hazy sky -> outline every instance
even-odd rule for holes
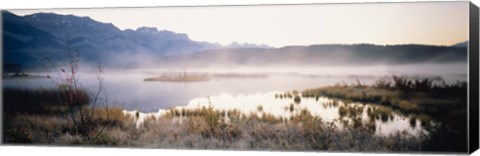
[[[216,42],[225,45],[235,41],[262,44],[278,47],[289,45],[303,45],[337,43],[347,44],[358,43],[389,44],[405,44],[409,43],[439,45],[449,45],[468,40],[468,2],[441,2],[431,3],[424,2],[420,3],[389,3],[298,5],[256,6],[227,6],[205,7],[167,7],[153,8],[87,9],[39,10],[16,10],[11,12],[20,15],[24,15],[39,12],[52,12],[60,14],[72,14],[80,16],[88,16],[98,21],[112,23],[121,29],[135,29],[142,26],[156,27],[160,30],[164,29],[188,34],[191,39],[201,41]]]

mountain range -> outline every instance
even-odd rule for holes
[[[290,46],[278,48],[274,48],[267,45],[259,45],[247,43],[242,44],[235,42],[229,45],[223,46],[219,44],[192,40],[185,34],[149,27],[141,27],[134,30],[130,29],[122,30],[110,23],[103,23],[87,17],[81,17],[73,15],[62,15],[51,13],[39,13],[23,16],[19,16],[7,11],[2,11],[3,36],[3,59],[5,71],[9,71],[10,67],[19,67],[25,69],[32,69],[44,67],[50,62],[57,63],[65,60],[68,51],[74,50],[78,51],[81,63],[96,63],[100,61],[107,66],[111,67],[132,68],[147,64],[151,66],[170,65],[190,65],[194,66],[233,65],[314,65],[337,64],[394,64],[435,62],[439,63],[450,62],[466,62],[467,55],[465,43],[452,46],[409,45],[395,45],[387,46],[368,44],[356,44],[352,45],[330,44],[303,46]]]
[[[339,45],[341,44],[321,44],[323,45],[300,46],[291,46],[279,48],[247,48],[225,49],[213,49],[188,55],[179,55],[163,57],[157,62],[164,63],[164,65],[179,64],[186,66],[196,67],[203,66],[207,67],[216,66],[259,66],[263,67],[268,66],[318,66],[341,65],[389,65],[410,64],[433,63],[466,63],[467,59],[467,53],[466,48],[460,47],[435,46],[419,45],[388,45],[384,46],[369,44]]]
[[[451,45],[453,47],[458,47],[467,48],[468,46],[468,41],[463,41],[465,42],[462,42]]]

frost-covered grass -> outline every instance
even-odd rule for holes
[[[406,115],[410,116],[410,125],[415,125],[418,119],[421,123],[422,127],[427,127],[431,134],[431,139],[425,146],[426,150],[443,151],[467,151],[467,118],[466,114],[467,106],[467,82],[457,82],[456,84],[434,83],[433,80],[427,78],[423,79],[410,79],[403,77],[393,76],[392,79],[377,80],[373,85],[365,85],[360,83],[351,85],[344,84],[344,85],[339,84],[331,86],[313,89],[309,89],[302,92],[302,96],[307,97],[317,97],[325,96],[335,98],[346,101],[381,104],[389,108],[387,109],[383,108],[379,109],[371,109],[367,112],[370,117],[388,120],[391,110],[399,111]],[[338,114],[349,115],[355,114],[355,109],[348,107],[341,107]],[[440,124],[435,125],[431,125],[431,120]]]
[[[188,149],[219,149],[256,150],[331,151],[364,151],[379,152],[402,151],[441,151],[464,152],[466,141],[462,128],[467,124],[462,122],[467,109],[462,106],[462,94],[454,91],[462,91],[464,86],[459,85],[430,86],[427,81],[411,82],[399,80],[400,85],[393,85],[386,82],[372,86],[359,85],[355,86],[334,86],[304,91],[301,96],[307,97],[330,96],[343,100],[377,102],[386,106],[385,108],[373,108],[367,109],[368,117],[376,119],[389,119],[392,111],[400,111],[409,114],[409,123],[415,125],[418,120],[422,126],[429,126],[429,135],[422,134],[414,135],[404,132],[393,133],[387,136],[375,135],[375,124],[371,122],[363,123],[359,118],[360,111],[362,106],[341,106],[339,113],[342,117],[351,118],[353,122],[346,122],[342,124],[343,128],[337,128],[337,124],[323,121],[320,117],[312,115],[309,110],[289,111],[296,114],[287,119],[275,116],[264,111],[263,106],[258,105],[256,111],[245,115],[238,110],[217,110],[210,107],[194,109],[171,109],[162,116],[147,118],[138,126],[135,120],[139,115],[129,115],[123,112],[121,108],[97,108],[90,123],[93,128],[87,133],[77,134],[67,108],[61,104],[64,93],[52,90],[51,91],[4,89],[4,97],[9,96],[4,102],[5,113],[3,123],[4,130],[3,141],[8,144],[25,143],[55,145],[105,146],[122,147],[163,148]],[[297,98],[297,93],[274,95],[278,98]],[[90,99],[78,95],[83,99],[85,112],[90,113],[92,108],[86,104]],[[442,124],[428,125],[432,119]],[[292,110],[295,104],[291,104],[286,110]],[[339,105],[335,99],[330,105]],[[20,98],[25,96],[34,97],[29,99]],[[447,107],[451,111],[445,111]],[[228,120],[224,117],[228,114]],[[83,95],[82,91],[77,93]]]
[[[314,116],[307,110],[302,110],[288,120],[277,118],[265,112],[260,115],[256,113],[241,117],[233,117],[228,122],[222,119],[223,113],[217,110],[206,108],[195,110],[185,110],[184,113],[195,114],[181,119],[175,116],[165,115],[159,118],[148,118],[138,128],[135,123],[135,116],[125,115],[120,108],[101,108],[96,113],[95,123],[96,129],[91,132],[102,132],[96,138],[86,140],[82,135],[73,133],[69,131],[74,125],[62,114],[40,114],[24,113],[8,114],[5,130],[4,141],[9,144],[22,143],[57,145],[105,146],[126,147],[201,149],[271,150],[318,150],[341,151],[415,151],[422,150],[423,137],[416,137],[406,133],[398,133],[388,136],[378,136],[366,127],[349,125],[343,130],[336,129],[335,124],[323,122],[321,118]],[[230,110],[232,115],[235,110]]]

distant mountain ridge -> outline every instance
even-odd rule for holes
[[[353,64],[395,64],[418,63],[447,63],[466,62],[467,55],[466,48],[460,45],[448,46],[413,45],[396,45],[384,46],[369,44],[342,45],[338,44],[299,46],[290,46],[278,48],[274,48],[267,45],[261,45],[234,42],[230,45],[222,46],[217,43],[194,41],[185,34],[148,27],[140,27],[135,30],[131,29],[121,30],[110,23],[104,23],[96,21],[88,17],[80,17],[72,15],[61,15],[50,13],[40,13],[23,16],[18,16],[6,11],[2,11],[3,21],[3,45],[4,63],[11,67],[35,68],[45,66],[47,60],[60,61],[64,59],[69,46],[77,49],[80,53],[82,63],[96,63],[100,60],[105,65],[109,67],[128,68],[133,68],[147,65],[152,66],[162,66],[189,65],[197,67],[219,65],[233,66],[254,65],[330,65]]]
[[[3,62],[7,64],[14,64],[23,66],[27,65],[38,64],[40,60],[45,61],[45,57],[50,57],[55,60],[59,52],[66,50],[66,48],[61,42],[58,38],[47,32],[29,24],[29,23],[22,18],[8,12],[2,12],[3,26]]]
[[[458,47],[467,48],[468,46],[468,41],[464,41],[464,42],[457,43],[451,46],[454,47]]]
[[[279,48],[272,48],[268,49],[262,48],[215,49],[207,50],[201,53],[164,57],[158,61],[167,65],[172,64],[177,64],[188,65],[194,67],[204,66],[204,67],[221,65],[226,66],[299,66],[346,65],[392,65],[422,63],[466,63],[467,59],[467,53],[466,48],[457,47],[419,45],[389,45],[385,46],[369,44],[356,44],[352,45],[330,44],[322,45],[300,46],[291,46]]]
[[[260,45],[249,43],[243,43],[233,42],[230,44],[225,46],[225,48],[265,48],[263,49],[274,48],[272,47],[271,47],[265,44],[260,44]]]
[[[88,17],[80,17],[72,15],[61,15],[50,13],[40,13],[23,16],[18,16],[6,11],[2,11],[4,30],[3,37],[6,43],[4,48],[5,58],[5,62],[27,65],[34,65],[42,61],[43,58],[48,56],[57,59],[53,56],[66,52],[66,45],[74,47],[80,51],[82,58],[85,62],[93,61],[97,61],[99,54],[106,58],[115,57],[119,55],[125,56],[134,55],[138,53],[151,56],[158,56],[191,53],[203,50],[222,47],[218,44],[214,44],[206,42],[199,42],[189,39],[187,35],[164,30],[159,32],[156,28],[141,27],[135,30],[130,29],[123,31],[119,29],[110,23],[104,23],[96,21]],[[117,60],[109,63],[116,64]],[[31,59],[24,60],[25,58],[31,57]],[[110,60],[103,60],[108,62]]]

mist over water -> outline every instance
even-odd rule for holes
[[[350,84],[357,83],[357,80],[364,84],[370,85],[376,80],[380,79],[391,78],[392,75],[401,75],[416,78],[433,78],[435,82],[440,83],[444,81],[448,84],[452,84],[458,81],[467,81],[467,64],[458,64],[416,64],[392,66],[381,65],[371,66],[333,66],[311,67],[307,66],[297,67],[292,66],[263,68],[261,67],[234,67],[202,68],[198,69],[192,68],[144,68],[125,70],[105,69],[104,76],[105,88],[110,98],[114,100],[115,105],[120,106],[127,110],[138,110],[144,112],[155,112],[159,109],[165,109],[177,106],[184,106],[188,104],[190,100],[200,97],[214,96],[226,93],[232,95],[248,95],[260,93],[265,93],[273,91],[289,91],[296,90],[301,91],[307,89],[339,84]],[[157,76],[163,73],[187,74],[194,73],[219,74],[262,74],[266,77],[217,77],[213,78],[208,81],[196,82],[176,82],[154,81],[144,81],[145,78]],[[50,88],[57,87],[58,82],[54,79],[8,79],[3,81],[3,87],[42,88]],[[83,87],[94,90],[98,84],[94,70],[89,68],[81,68],[81,73],[78,74],[78,78]],[[51,76],[55,76],[55,73],[45,73]]]
[[[177,26],[159,30],[156,26],[140,22],[140,27],[133,29],[119,29],[116,25],[89,16],[65,15],[50,12],[19,16],[7,11],[2,11],[6,33],[2,77],[6,119],[3,124],[7,142],[19,143],[115,145],[120,146],[198,148],[319,150],[376,151],[467,151],[468,125],[460,120],[468,117],[468,81],[468,41],[465,37],[447,38],[428,36],[432,41],[426,42],[418,40],[425,31],[413,31],[416,27],[409,27],[409,33],[415,34],[415,40],[405,38],[400,41],[391,35],[369,35],[356,35],[357,41],[342,41],[341,33],[330,33],[334,36],[314,35],[312,42],[298,43],[291,40],[292,35],[308,36],[309,31],[325,31],[327,27],[304,29],[288,34],[285,43],[273,45],[259,45],[255,38],[247,39],[245,43],[220,44],[200,38],[194,40],[191,32],[179,30]],[[328,22],[336,30],[343,32],[345,24]],[[274,37],[267,35],[268,43],[282,38],[282,31]],[[201,32],[212,34],[209,30],[197,26]],[[312,20],[307,20],[305,26],[312,26]],[[300,26],[298,20],[287,22]],[[458,25],[460,20],[446,23]],[[450,31],[435,31],[437,35]],[[234,38],[238,40],[238,35],[226,35]],[[369,40],[369,36],[383,41]],[[264,29],[257,23],[254,27]]]
[[[185,67],[177,68],[142,68],[126,70],[106,69],[103,74],[105,90],[112,102],[112,106],[118,106],[124,109],[126,113],[135,114],[138,110],[141,115],[136,121],[138,125],[150,116],[162,116],[170,109],[196,109],[209,106],[222,110],[231,110],[235,109],[245,114],[257,112],[260,106],[263,112],[287,119],[304,108],[316,115],[320,116],[325,122],[334,122],[338,127],[342,127],[339,120],[339,106],[325,106],[333,100],[323,96],[319,99],[301,98],[301,102],[295,103],[292,98],[284,99],[279,99],[274,95],[295,90],[302,92],[303,90],[340,84],[356,84],[360,82],[364,85],[371,85],[378,79],[390,79],[393,75],[404,76],[413,79],[430,78],[436,83],[454,84],[460,81],[467,81],[467,64],[411,64],[409,65],[387,66],[380,65],[374,66],[328,66],[316,67],[302,66],[268,67],[247,67],[189,68]],[[412,134],[417,134],[417,132],[424,131],[419,122],[412,126],[408,117],[397,112],[393,112],[392,118],[385,121],[375,120],[375,133],[379,135],[387,135],[397,131],[405,130]],[[3,87],[38,88],[57,88],[59,81],[52,78],[25,78],[23,79],[7,79],[3,81]],[[202,74],[207,75],[228,75],[217,77],[213,76],[207,81],[194,81],[190,82],[176,81],[144,81],[144,79],[158,76],[163,74],[184,75]],[[85,68],[77,75],[81,86],[93,92],[97,89],[98,82],[94,68]],[[382,107],[376,104],[367,103],[363,104],[340,104],[345,106],[356,105],[363,106],[362,121],[367,122],[372,121],[366,116],[367,108]],[[45,74],[54,77],[57,73],[36,73]],[[295,111],[289,111],[290,105],[295,105]],[[261,75],[251,77],[249,75]],[[224,114],[227,119],[228,114]]]

